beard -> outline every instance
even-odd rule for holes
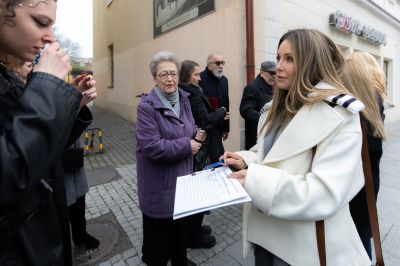
[[[213,75],[218,78],[220,79],[223,75],[223,72],[221,71],[216,70],[212,70]]]

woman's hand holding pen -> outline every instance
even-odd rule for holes
[[[225,151],[223,155],[220,158],[221,161],[222,159],[225,163],[225,165],[230,166],[236,169],[241,170],[246,168],[247,166],[242,157],[235,153],[227,151]]]
[[[246,178],[247,170],[245,169],[247,166],[245,162],[242,157],[235,153],[227,151],[225,151],[223,155],[219,159],[224,161],[224,165],[232,167],[241,171],[233,172],[227,177],[232,178],[233,178],[238,180],[242,186],[244,186]]]

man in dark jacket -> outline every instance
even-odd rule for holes
[[[273,92],[273,86],[275,82],[275,78],[276,64],[271,61],[264,61],[261,65],[261,67],[259,75],[245,87],[242,98],[240,106],[240,112],[241,116],[245,119],[245,149],[248,150],[256,144],[257,136],[257,126],[260,115],[260,111],[263,106],[268,102],[272,100]]]
[[[201,80],[198,85],[203,89],[203,94],[207,97],[212,108],[212,110],[216,110],[218,108],[224,108],[228,113],[229,111],[228,79],[223,75],[223,70],[225,62],[222,56],[217,54],[210,54],[207,59],[207,65],[204,71],[200,73]],[[216,131],[220,131],[223,139],[216,139],[209,143],[210,160],[213,162],[218,161],[218,159],[224,152],[224,148],[221,140],[225,140],[228,138],[229,130],[229,120],[224,120],[217,126],[213,129]]]

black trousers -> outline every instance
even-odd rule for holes
[[[74,242],[78,241],[79,242],[82,237],[86,234],[86,228],[85,207],[85,195],[76,200],[76,202],[68,207],[69,214],[70,216],[70,220],[72,235]]]
[[[201,232],[201,228],[204,216],[204,212],[200,213],[194,214],[188,217],[189,221],[190,219],[190,224],[188,229],[188,239],[189,243],[192,242],[192,243],[196,241]]]
[[[143,234],[142,261],[150,266],[166,266],[170,259],[173,266],[186,265],[187,251],[187,238],[188,228],[190,220],[185,217],[180,219],[174,220],[170,218],[163,219],[150,217],[143,213],[142,212],[143,222]]]
[[[259,245],[254,244],[254,246],[255,266],[291,266],[288,264],[284,261]]]

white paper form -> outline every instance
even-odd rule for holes
[[[173,218],[176,219],[208,210],[243,202],[251,201],[251,199],[241,185],[238,180],[227,178],[231,171],[227,166],[214,169],[197,172],[190,175],[182,176],[178,177],[176,187],[174,213]]]

